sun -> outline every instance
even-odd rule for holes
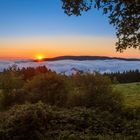
[[[36,56],[37,60],[41,61],[42,60],[44,59],[44,56],[40,54]]]

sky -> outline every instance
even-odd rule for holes
[[[140,58],[140,51],[132,49],[128,50],[123,53],[116,52],[115,47],[115,43],[117,40],[115,34],[115,29],[109,24],[107,16],[103,15],[101,11],[93,10],[83,13],[82,16],[77,17],[73,16],[67,16],[64,12],[62,8],[62,4],[60,0],[0,0],[0,58],[35,58],[39,53],[45,57],[53,57],[63,55],[94,55],[122,57],[127,57]]]

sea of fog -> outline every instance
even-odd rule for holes
[[[57,72],[58,73],[64,73],[68,75],[72,74],[75,69],[81,70],[85,72],[89,72],[91,73],[95,71],[102,73],[108,72],[108,73],[112,72],[116,72],[120,71],[120,72],[132,70],[136,70],[136,69],[140,70],[140,61],[127,61],[114,59],[112,60],[87,60],[83,61],[71,60],[66,60],[52,61],[36,62],[32,62],[28,60],[15,60],[17,61],[11,60],[0,60],[0,71],[3,71],[4,68],[8,68],[8,67],[13,65],[16,64],[19,68],[26,67],[33,67],[42,66],[44,65],[50,69]]]

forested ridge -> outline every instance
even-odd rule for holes
[[[112,73],[114,72],[110,73],[104,73],[104,75],[109,77],[110,78],[112,82],[123,83],[127,83],[140,82],[140,71],[138,70],[132,70],[128,71],[120,72],[116,72]]]

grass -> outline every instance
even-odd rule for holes
[[[140,83],[130,83],[126,84],[119,84],[115,85],[115,89],[121,92],[124,97],[124,104],[129,107],[140,107]]]

